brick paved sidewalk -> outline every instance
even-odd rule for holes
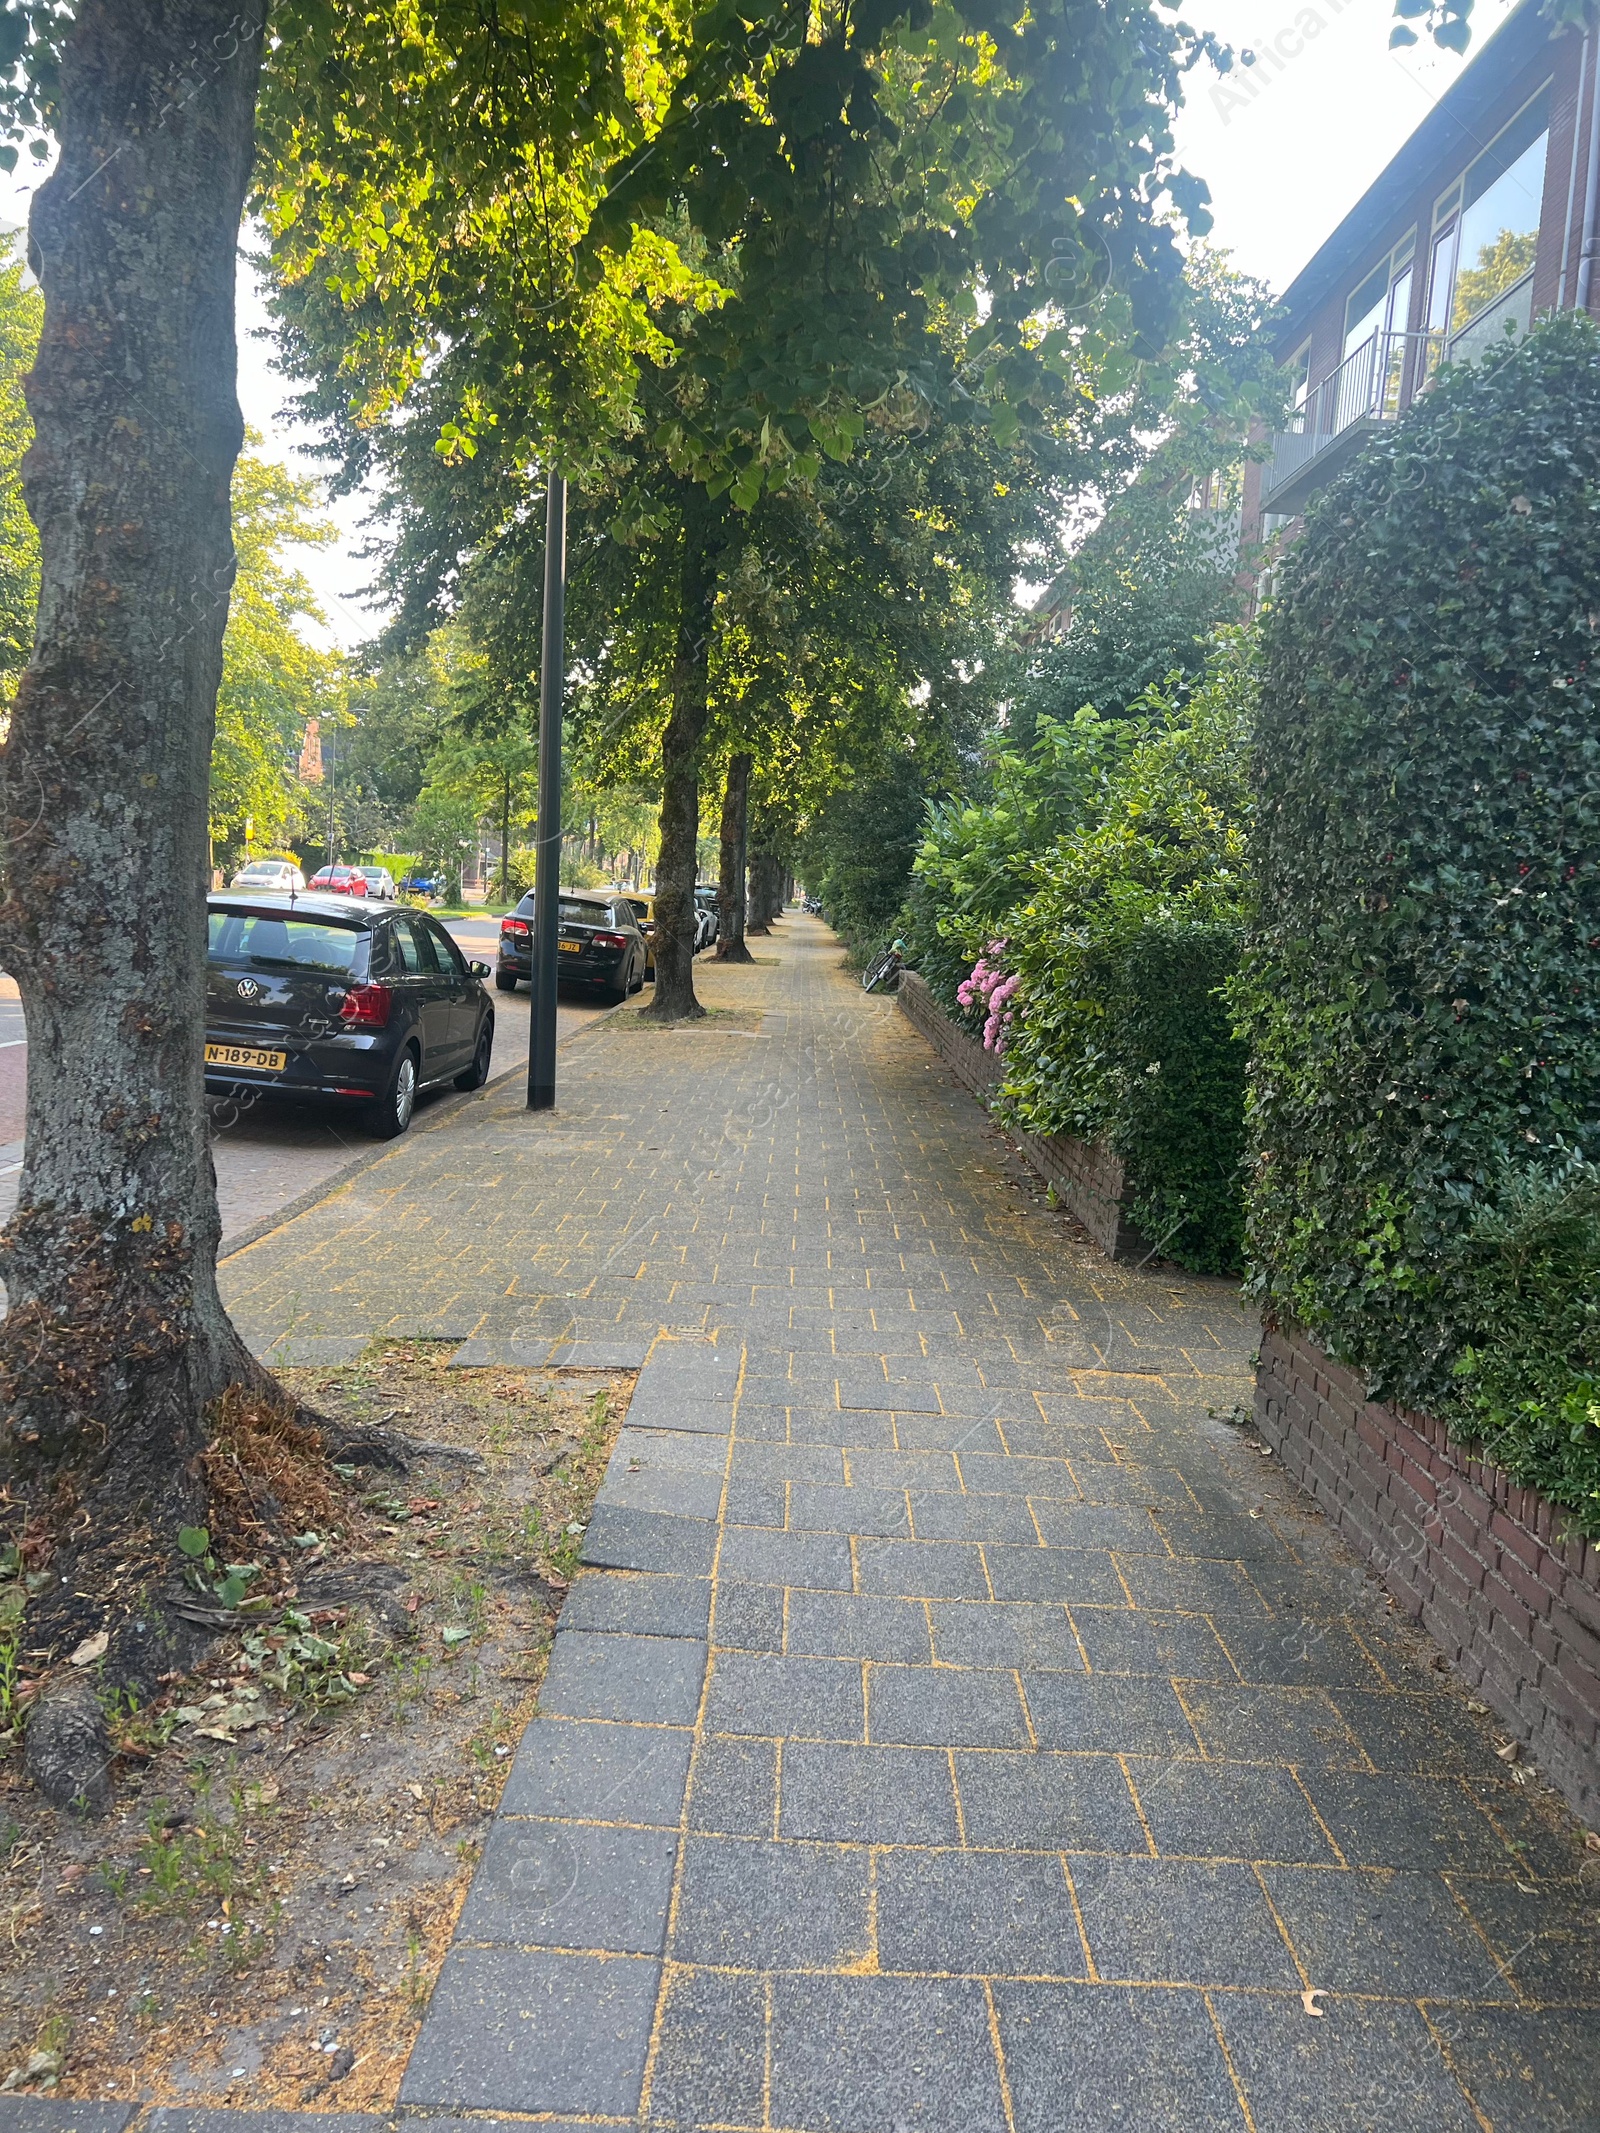
[[[761,1030],[603,1031],[568,1056],[561,1112],[532,1122],[508,1099],[396,1154],[223,1271],[235,1312],[263,1350],[331,1355],[374,1332],[461,1337],[466,1359],[649,1357],[590,1529],[537,1719],[526,1735],[405,2081],[410,2112],[817,2133],[1056,2133],[1074,2129],[1592,2133],[1600,2126],[1600,1956],[1593,1857],[1570,1823],[1494,1756],[1493,1735],[1225,1414],[1248,1395],[1252,1328],[1226,1285],[1110,1268],[1007,1183],[1000,1147],[890,1004],[864,998],[818,924],[790,919],[777,966],[707,977],[716,997],[765,1007]]]

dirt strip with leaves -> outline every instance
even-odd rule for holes
[[[276,1501],[318,1505],[318,1517],[269,1560],[236,1563],[224,1538],[193,1527],[182,1538],[196,1607],[226,1625],[206,1664],[141,1709],[117,1698],[114,1806],[98,1821],[53,1811],[22,1777],[20,1736],[27,1717],[29,1568],[24,1549],[0,1558],[0,2091],[235,2105],[373,2109],[391,2104],[518,1738],[536,1703],[558,1612],[633,1381],[632,1373],[445,1369],[456,1343],[377,1343],[351,1368],[284,1372],[287,1389],[331,1420],[405,1447],[405,1469],[326,1464],[313,1442],[274,1444]],[[211,1472],[212,1501],[227,1506],[227,1476]],[[92,1637],[72,1657],[94,1679]]]

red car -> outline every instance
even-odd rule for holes
[[[365,898],[369,893],[369,885],[363,873],[357,869],[343,864],[324,866],[314,875],[309,886],[311,890],[324,893],[341,894]]]

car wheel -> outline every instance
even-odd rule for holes
[[[464,1072],[455,1077],[455,1088],[467,1092],[481,1088],[489,1077],[493,1038],[493,1021],[486,1019],[481,1030],[471,1066]]]
[[[498,991],[509,993],[516,991],[518,980],[515,974],[508,974],[497,971],[495,977],[495,986]]]
[[[414,1052],[408,1045],[397,1061],[384,1095],[371,1107],[368,1120],[369,1131],[375,1139],[397,1138],[406,1131],[412,1119],[417,1091],[417,1060]]]

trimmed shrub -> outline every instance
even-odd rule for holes
[[[1238,994],[1252,1044],[1250,1246],[1260,1293],[1365,1375],[1375,1395],[1438,1411],[1522,1481],[1542,1487],[1600,1532],[1600,1433],[1593,1406],[1600,1229],[1588,1160],[1600,1152],[1600,349],[1590,322],[1567,313],[1479,366],[1448,371],[1314,506],[1267,617],[1253,849],[1261,905]]]
[[[1247,754],[1254,699],[1253,639],[1246,630],[1220,632],[1201,685],[1181,709],[1152,693],[1143,706],[1171,723],[1140,726],[1132,750],[1107,774],[1091,826],[1063,840],[1036,865],[1034,894],[1004,920],[1006,965],[1020,977],[1006,1041],[1002,1108],[1028,1132],[1106,1141],[1125,1164],[1132,1221],[1163,1254],[1201,1272],[1234,1270],[1241,1262],[1244,1058],[1228,999],[1250,892],[1243,864],[1248,803]]]

